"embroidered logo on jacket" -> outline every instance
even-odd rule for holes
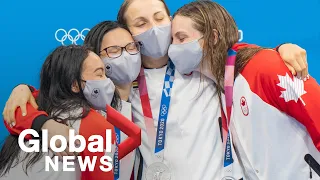
[[[278,75],[278,76],[280,83],[276,84],[280,87],[286,90],[280,92],[282,93],[280,96],[280,98],[284,98],[285,102],[287,102],[293,100],[297,103],[299,98],[305,107],[305,104],[301,97],[303,95],[307,93],[304,89],[304,84],[303,80],[301,80],[295,77],[292,79],[287,72],[285,76]]]
[[[242,112],[245,116],[248,116],[249,112],[249,110],[246,99],[244,99],[246,98],[242,96],[240,100],[240,104]]]

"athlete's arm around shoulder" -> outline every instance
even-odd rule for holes
[[[87,157],[91,160],[96,158],[96,162],[93,170],[82,171],[81,178],[83,180],[109,179],[113,179],[113,173],[112,169],[109,171],[105,170],[111,167],[106,163],[110,163],[109,165],[112,165],[112,159],[113,159],[111,151],[112,149],[109,144],[106,143],[106,138],[110,138],[106,134],[106,129],[111,131],[111,146],[113,146],[115,141],[114,126],[105,119],[102,115],[95,111],[96,110],[91,109],[86,117],[81,120],[79,131],[79,134],[85,138],[86,144],[85,150],[80,154],[83,160]],[[102,137],[103,141],[102,140],[103,146],[103,151],[95,152],[91,151],[88,144],[93,141],[97,142],[97,139],[93,136],[98,136]],[[96,142],[94,147],[97,148],[97,144]],[[111,159],[107,159],[109,156]],[[98,146],[101,146],[100,143]]]
[[[245,77],[249,84],[254,84],[256,85],[250,86],[251,90],[267,103],[282,111],[296,119],[306,127],[316,147],[320,152],[320,112],[319,114],[320,106],[320,87],[314,78],[310,77],[310,79],[306,81],[301,80],[292,75],[277,52],[272,50],[262,50],[255,55],[254,55],[247,65],[241,73]],[[259,80],[259,83],[255,82]]]

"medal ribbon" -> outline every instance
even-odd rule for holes
[[[160,106],[158,122],[157,131],[155,132],[152,113],[146,82],[146,80],[144,72],[144,68],[141,69],[138,79],[140,97],[146,128],[146,129],[150,144],[155,144],[154,150],[156,161],[160,162],[164,161],[163,160],[166,132],[166,128],[167,120],[170,104],[171,96],[171,92],[173,85],[174,80],[175,68],[174,64],[169,59],[164,80]]]
[[[224,156],[224,168],[225,176],[233,177],[232,176],[232,172],[233,170],[232,165],[234,161],[232,155],[232,142],[230,134],[230,129],[229,127],[230,123],[231,113],[233,101],[233,97],[234,75],[235,65],[236,55],[236,51],[235,51],[231,49],[229,50],[228,51],[228,57],[226,61],[225,70],[224,86],[227,116],[226,117],[222,109],[221,112],[222,112],[223,128],[223,144],[225,149]]]

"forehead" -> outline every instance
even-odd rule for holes
[[[179,31],[190,31],[197,30],[193,27],[193,23],[194,23],[192,19],[191,18],[179,15],[177,15],[173,18],[172,23],[172,33],[174,34]]]
[[[102,67],[104,67],[103,63],[99,56],[97,55],[93,52],[89,52],[88,57],[84,60],[83,67],[83,71],[93,71],[97,68]]]
[[[140,16],[146,16],[150,14],[151,13],[155,13],[159,11],[164,11],[166,12],[165,6],[163,2],[159,0],[133,0],[129,6],[125,14],[128,18],[130,18],[134,19]]]
[[[102,41],[101,48],[102,49],[106,48],[110,46],[124,46],[131,42],[133,42],[133,39],[130,33],[126,30],[122,28],[117,28],[115,29],[114,29],[105,34]]]

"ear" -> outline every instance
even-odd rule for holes
[[[79,93],[80,91],[80,89],[77,81],[74,81],[72,85],[71,90],[75,93]]]
[[[214,29],[213,28],[214,40],[214,41],[215,46],[218,42],[219,38],[219,34],[218,30]]]
[[[174,20],[173,19],[172,15],[171,17],[170,15],[170,21]]]

